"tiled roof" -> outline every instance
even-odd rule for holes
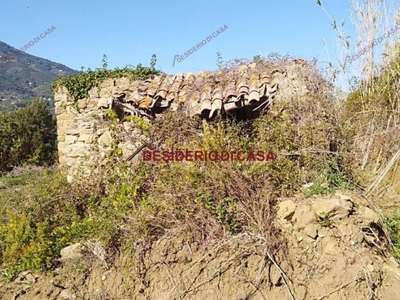
[[[279,79],[286,74],[278,69],[266,71],[258,70],[256,64],[243,65],[227,73],[220,71],[213,72],[207,71],[200,71],[196,77],[193,73],[171,75],[163,74],[144,81],[136,81],[127,89],[113,95],[115,103],[125,111],[137,114],[152,114],[165,108],[169,108],[173,110],[182,109],[188,111],[191,116],[198,114],[210,118],[221,112],[227,113],[240,108],[248,108],[254,111],[262,110],[269,106],[273,100],[278,89]]]

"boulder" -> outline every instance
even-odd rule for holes
[[[362,217],[362,225],[367,226],[368,226],[373,223],[378,224],[380,223],[380,217],[378,213],[367,207],[362,207],[358,212]]]
[[[75,259],[79,259],[83,257],[83,253],[82,253],[85,247],[80,243],[77,243],[70,246],[66,247],[61,250],[61,261]]]
[[[73,300],[77,299],[76,295],[70,290],[69,289],[65,289],[60,293],[59,297],[60,299],[69,300]]]
[[[349,200],[342,199],[338,198],[333,198],[331,199],[320,199],[316,200],[312,206],[313,211],[320,216],[328,216],[334,219],[342,219],[348,216],[353,209],[353,203]]]
[[[97,104],[97,108],[109,108],[110,101],[108,100],[110,99],[104,98],[100,98]]]
[[[310,224],[308,225],[304,228],[304,232],[310,237],[313,239],[316,239],[317,235],[318,237],[317,228],[315,224]]]
[[[315,213],[311,211],[309,206],[305,204],[298,204],[295,211],[293,218],[293,219],[296,223],[294,228],[300,229],[305,228],[307,225],[315,222]]]
[[[277,214],[277,216],[281,219],[287,220],[290,221],[295,212],[296,206],[296,205],[292,200],[289,200],[279,203],[279,208]]]

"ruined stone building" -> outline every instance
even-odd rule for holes
[[[162,115],[165,110],[171,110],[180,112],[189,118],[197,116],[207,120],[211,120],[220,114],[225,117],[234,117],[240,119],[248,119],[255,118],[263,111],[269,111],[275,102],[283,99],[287,101],[299,94],[304,95],[310,92],[314,87],[310,86],[308,75],[312,73],[311,66],[302,60],[293,60],[282,64],[265,64],[261,66],[254,63],[240,66],[228,72],[218,71],[201,71],[196,75],[192,73],[184,74],[162,74],[143,81],[136,81],[131,83],[125,78],[104,81],[99,87],[90,89],[88,98],[77,100],[73,99],[65,87],[59,87],[54,96],[57,117],[59,161],[61,165],[69,168],[77,164],[84,157],[91,157],[93,153],[99,153],[101,157],[105,157],[105,151],[110,148],[112,141],[112,135],[104,120],[105,110],[110,109],[114,110],[122,122],[127,115],[134,115],[145,119],[150,122]],[[120,143],[124,157],[128,157],[135,149],[143,143],[144,137],[140,131],[131,127],[126,121],[123,125],[125,131],[130,131],[134,142]]]

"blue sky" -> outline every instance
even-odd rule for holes
[[[157,67],[167,73],[196,72],[202,69],[216,70],[216,52],[220,52],[225,61],[234,58],[251,58],[256,55],[265,55],[272,52],[277,52],[283,55],[289,52],[292,56],[309,59],[317,58],[322,66],[336,57],[336,39],[329,18],[314,0],[286,0],[276,1],[260,0],[234,1],[230,0],[206,1],[151,0],[147,1],[125,0],[104,0],[100,1],[84,0],[54,1],[46,0],[27,0],[11,1],[1,0],[0,40],[18,49],[52,26],[56,28],[52,33],[28,49],[27,53],[63,64],[79,71],[82,66],[93,69],[100,68],[103,54],[107,55],[109,68],[141,64],[148,66],[153,53],[157,54]],[[346,29],[352,35],[349,13],[350,4],[348,0],[321,0],[325,8],[332,17],[339,22],[346,20]],[[229,28],[184,60],[172,67],[175,54],[182,54],[224,25]],[[322,42],[324,38],[327,42],[327,49]]]

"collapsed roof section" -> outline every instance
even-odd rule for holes
[[[278,69],[258,71],[256,63],[243,65],[226,73],[222,71],[211,72],[207,71],[200,71],[197,76],[192,73],[171,75],[164,74],[141,81],[136,81],[126,89],[113,95],[113,108],[121,110],[126,114],[151,117],[166,109],[177,110],[182,110],[190,116],[199,115],[208,119],[215,117],[219,113],[226,115],[244,109],[248,112],[258,112],[266,109],[271,105],[278,90],[280,78],[287,75],[284,71]]]

